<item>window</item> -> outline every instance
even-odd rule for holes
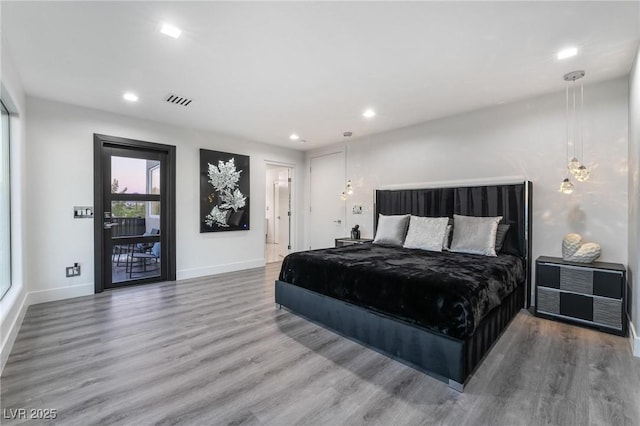
[[[10,231],[11,227],[10,218],[10,146],[10,132],[9,125],[10,119],[8,111],[3,103],[0,100],[1,118],[1,135],[0,158],[0,299],[4,296],[11,286],[11,242]]]
[[[154,161],[147,165],[151,167],[148,169],[147,184],[147,193],[152,194],[160,194],[160,165],[157,161]],[[153,217],[159,217],[160,213],[160,203],[156,202],[148,202],[149,215]]]

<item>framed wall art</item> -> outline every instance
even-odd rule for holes
[[[200,149],[200,233],[212,232],[250,230],[250,156]]]

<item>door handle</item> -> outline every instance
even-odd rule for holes
[[[337,219],[339,220],[335,220],[332,222],[340,224],[342,223],[341,219]]]
[[[104,229],[110,229],[115,226],[118,226],[119,224],[115,222],[104,222],[103,225]]]

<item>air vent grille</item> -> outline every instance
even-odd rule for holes
[[[166,102],[168,102],[176,105],[187,106],[192,102],[192,99],[171,94],[166,98]]]

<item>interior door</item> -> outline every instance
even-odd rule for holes
[[[326,248],[335,246],[335,238],[345,237],[345,203],[339,196],[345,189],[344,157],[342,152],[339,152],[311,158],[310,183],[310,249]]]
[[[122,143],[107,143],[97,140],[94,150],[98,151],[94,165],[96,169],[95,198],[96,274],[96,291],[128,285],[171,280],[175,279],[175,147],[134,141],[130,144]],[[120,142],[129,140],[115,138]]]

